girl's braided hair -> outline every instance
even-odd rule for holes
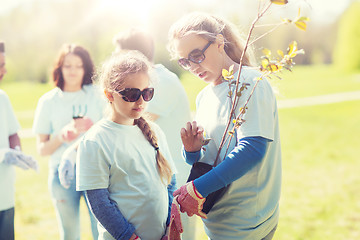
[[[146,138],[155,149],[156,150],[156,154],[157,166],[161,177],[166,179],[167,183],[170,184],[172,173],[170,166],[168,162],[162,154],[160,150],[157,142],[157,138],[147,121],[142,117],[139,117],[141,118],[135,120],[135,124],[140,128]]]

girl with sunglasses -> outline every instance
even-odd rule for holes
[[[93,85],[92,79],[94,71],[93,63],[88,51],[81,46],[73,44],[64,44],[60,50],[52,71],[53,80],[56,86],[55,88],[45,94],[39,99],[35,114],[33,129],[36,135],[37,141],[37,148],[40,155],[45,156],[51,155],[49,165],[49,188],[55,208],[60,230],[60,239],[80,239],[80,201],[84,194],[83,192],[76,192],[75,185],[76,180],[74,174],[68,179],[68,183],[63,185],[61,181],[61,175],[58,170],[61,159],[68,148],[72,146],[94,123],[102,118],[103,114],[103,107],[105,103],[98,91]],[[89,209],[93,238],[97,240],[97,222]],[[75,171],[74,163],[67,162],[67,166],[68,172]]]
[[[172,195],[176,183],[173,164],[164,134],[157,125],[146,120],[143,115],[149,101],[153,98],[154,90],[150,85],[149,71],[151,68],[145,56],[136,51],[128,51],[113,55],[103,66],[99,76],[99,81],[109,102],[110,115],[92,127],[79,144],[77,159],[77,190],[86,191],[87,198],[92,210],[99,222],[99,239],[139,239],[160,240],[165,233],[169,220],[169,214],[172,201]]]
[[[195,214],[201,216],[209,239],[253,239],[272,239],[279,219],[279,204],[281,180],[281,158],[279,134],[277,104],[272,88],[267,80],[263,79],[258,84],[248,104],[244,118],[245,122],[237,129],[230,143],[229,150],[226,154],[227,144],[222,149],[219,158],[220,163],[208,172],[178,189],[174,193],[180,205],[181,211],[187,212],[189,216]],[[231,108],[231,101],[228,82],[224,81],[222,77],[222,70],[234,65],[234,76],[236,80],[239,72],[239,63],[244,47],[244,42],[241,38],[236,27],[224,19],[210,14],[196,12],[186,15],[171,26],[169,33],[169,49],[173,57],[178,59],[180,65],[209,84],[197,96],[195,121],[187,123],[186,127],[181,130],[181,136],[183,143],[186,162],[192,165],[196,162],[214,164],[222,137],[228,121]],[[252,65],[251,55],[247,50],[243,59],[243,67],[241,71],[240,84],[245,83],[247,87],[239,98],[235,116],[248,98],[257,78],[261,75]],[[201,211],[207,195],[229,185],[227,191],[214,205],[207,215]],[[204,133],[210,140],[207,145],[203,147]]]
[[[170,71],[163,65],[159,63],[154,64],[154,59],[155,43],[152,35],[144,30],[139,28],[132,28],[126,31],[123,31],[116,35],[114,42],[116,46],[116,51],[121,50],[137,50],[144,54],[152,65],[153,72],[152,80],[156,93],[153,98],[149,103],[147,109],[147,116],[158,125],[165,134],[173,161],[178,172],[176,175],[177,184],[185,184],[190,171],[190,166],[183,160],[182,153],[182,142],[179,136],[180,130],[186,123],[192,119],[190,108],[186,92],[179,79],[175,74]],[[181,216],[183,229],[182,238],[188,240],[196,240],[196,225],[198,221],[194,218],[189,218],[184,212]]]

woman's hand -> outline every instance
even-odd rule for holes
[[[77,138],[79,136],[80,132],[78,132],[74,126],[74,120],[72,120],[72,121],[63,127],[59,136],[61,142],[67,142],[67,143],[71,142]]]
[[[188,122],[185,128],[182,128],[180,134],[181,132],[181,137],[184,147],[184,149],[188,152],[196,152],[200,150],[203,144],[203,134],[204,130],[201,126],[197,126],[197,121],[192,121],[194,122]]]
[[[80,117],[82,118],[77,118],[73,120],[73,125],[77,132],[80,133],[86,132],[93,124],[92,120],[90,118],[86,117]]]
[[[139,237],[134,233],[129,240],[141,240],[140,237]]]
[[[174,199],[175,200],[176,199],[178,204],[180,205],[180,211],[182,212],[186,212],[189,217],[193,216],[194,214],[199,216],[202,218],[206,219],[207,215],[203,212],[202,212],[204,201],[205,203],[206,198],[202,197],[202,196],[197,190],[193,182],[194,181],[191,181],[182,186],[173,193]]]

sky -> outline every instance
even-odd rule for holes
[[[300,6],[305,12],[305,14],[311,18],[311,21],[318,22],[322,22],[327,23],[332,21],[338,17],[349,5],[353,0],[289,0],[289,4],[296,7]],[[30,4],[35,0],[0,0],[0,15],[9,12],[14,7],[20,4]],[[223,4],[226,4],[226,0],[182,0],[184,3],[189,2],[197,4],[200,6]],[[142,10],[143,14],[151,4],[154,1],[158,2],[162,0],[138,0],[143,6]],[[125,5],[126,4],[131,4],[134,0],[101,0],[102,2],[107,3],[112,3],[117,2],[117,4]],[[240,5],[242,2],[253,1],[255,0],[237,0],[236,3]],[[228,2],[234,2],[233,0]],[[138,7],[139,5],[135,6]]]

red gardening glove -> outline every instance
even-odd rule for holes
[[[208,217],[207,216],[202,210],[205,200],[197,190],[193,182],[194,181],[192,181],[182,186],[173,193],[174,197],[178,196],[177,197],[177,202],[180,204],[180,208],[181,212],[186,212],[189,217],[193,216],[194,214],[206,219]]]
[[[177,197],[176,196],[173,200],[171,210],[170,219],[170,223],[167,229],[166,233],[167,234],[160,239],[162,240],[181,240],[181,236],[180,235],[183,231],[180,213],[180,210],[179,205],[177,201]]]
[[[181,240],[181,234],[183,231],[181,219],[180,212],[179,204],[177,200],[178,196],[173,199],[171,210],[171,216],[170,220],[169,229],[168,240]]]
[[[129,240],[141,240],[140,237],[139,237],[134,233]]]

